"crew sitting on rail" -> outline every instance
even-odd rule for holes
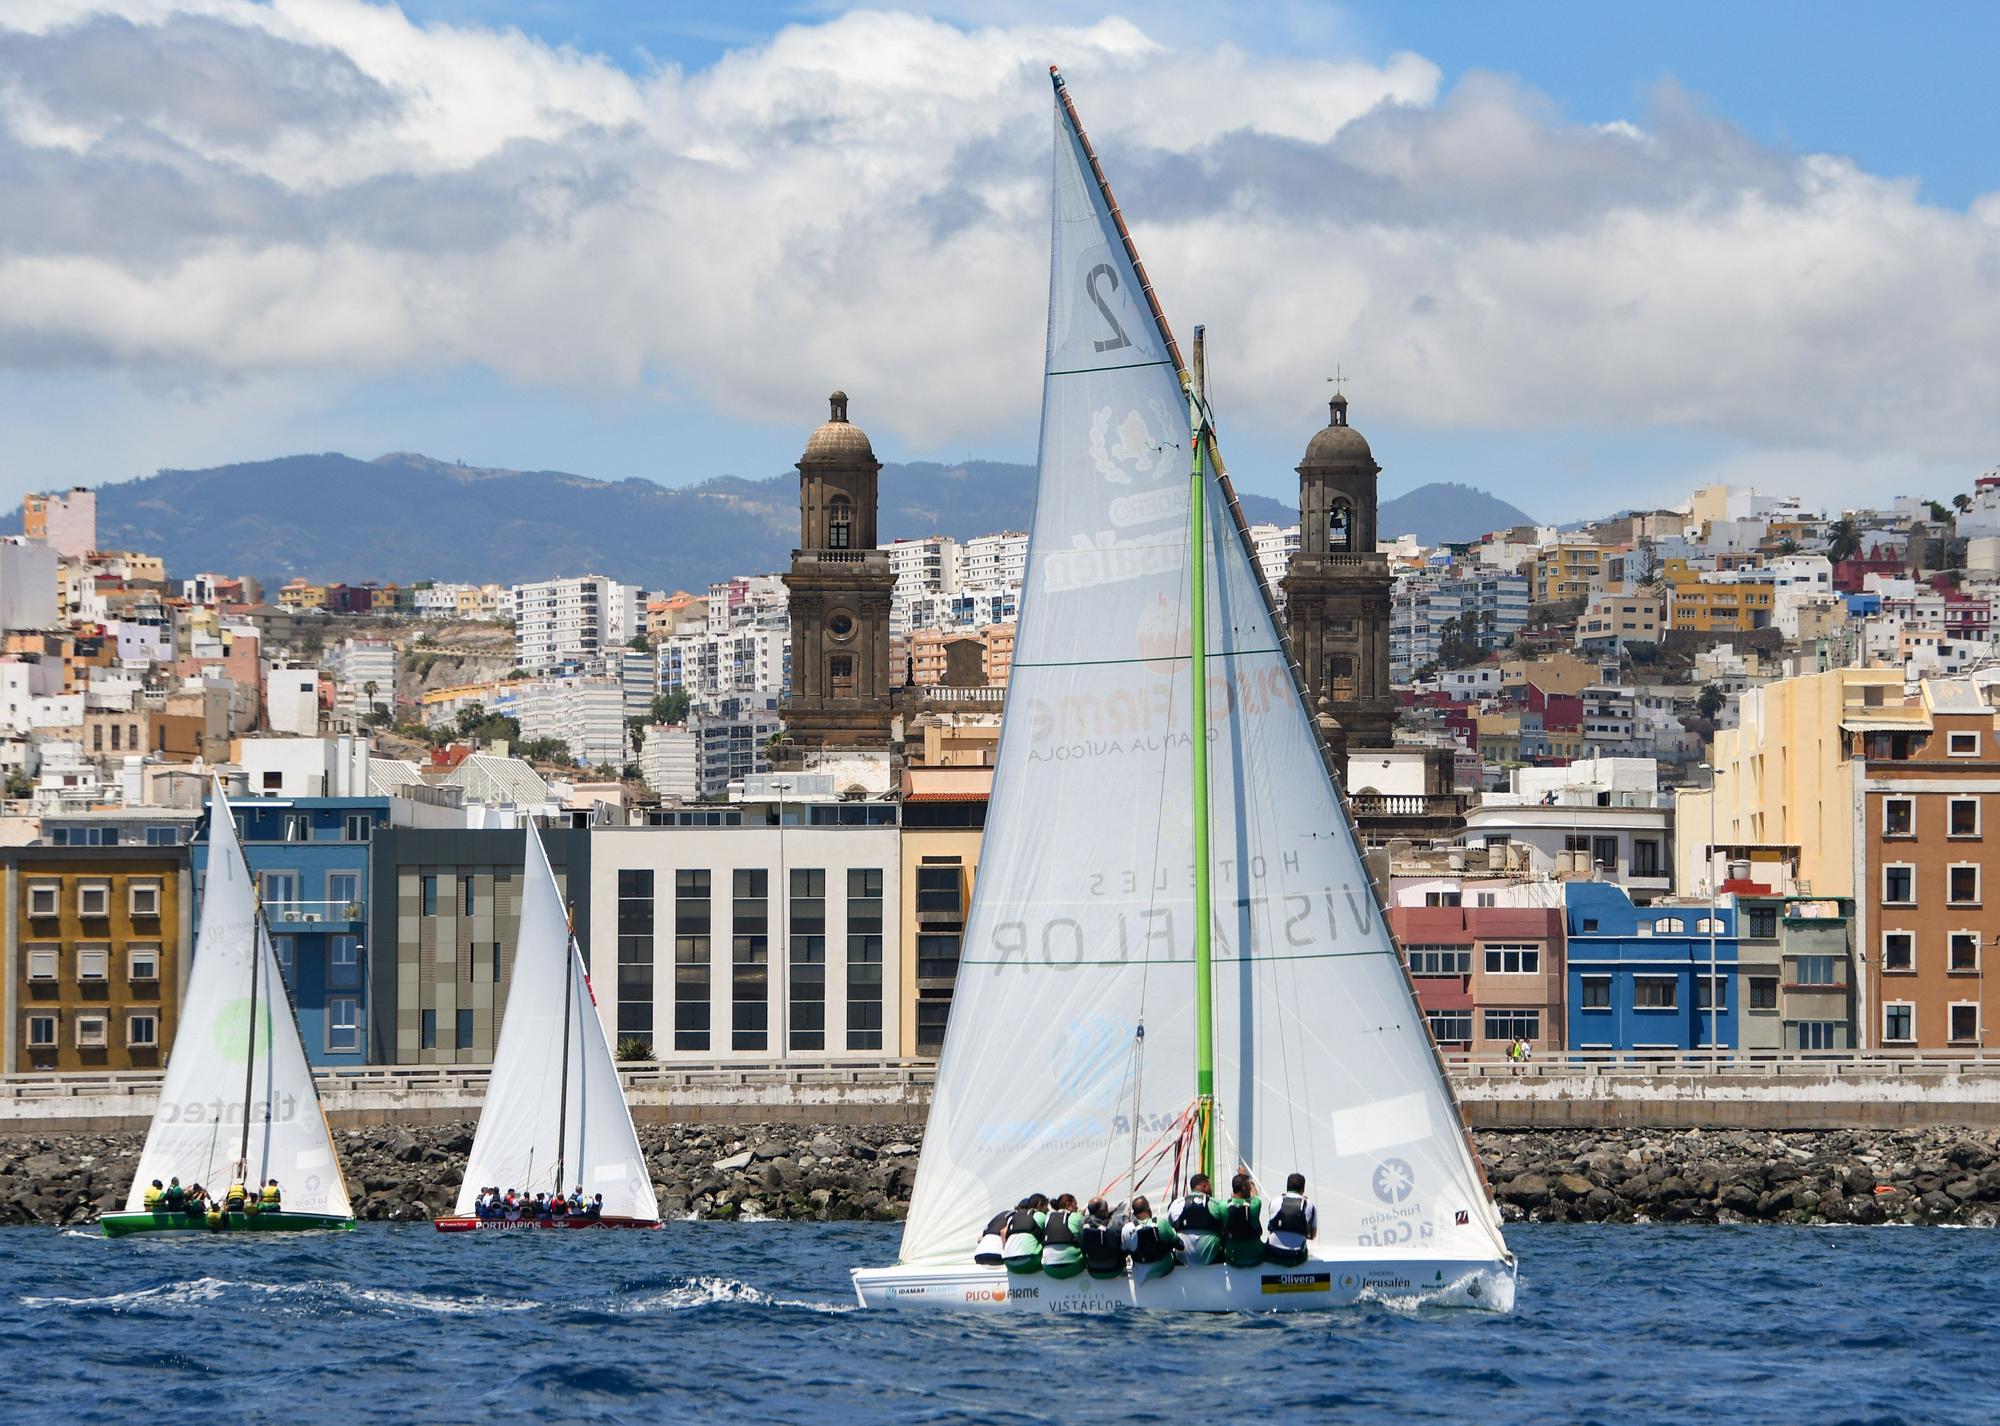
[[[263,1210],[275,1212],[281,1208],[281,1190],[276,1178],[270,1178],[259,1193],[259,1205]]]
[[[200,1183],[195,1183],[187,1190],[185,1198],[185,1210],[190,1216],[205,1216],[209,1209],[208,1192]]]
[[[1066,1192],[1055,1198],[1048,1211],[1041,1215],[1043,1248],[1042,1257],[1043,1272],[1052,1278],[1065,1279],[1081,1274],[1084,1267],[1080,1236],[1083,1222],[1074,1194]]]
[[[549,1206],[551,1217],[557,1219],[565,1219],[569,1216],[570,1210],[569,1200],[558,1190],[551,1198]]]
[[[164,1194],[161,1180],[154,1179],[144,1192],[144,1206],[147,1211],[156,1211],[161,1207]]]
[[[1003,1253],[1006,1269],[1012,1274],[1029,1274],[1041,1272],[1042,1267],[1043,1234],[1042,1213],[1049,1208],[1049,1199],[1038,1192],[1023,1200],[1023,1206],[1010,1213],[1004,1233]]]
[[[1255,1182],[1247,1171],[1239,1170],[1232,1179],[1232,1195],[1225,1209],[1223,1239],[1224,1259],[1230,1266],[1241,1268],[1254,1267],[1261,1263],[1264,1255],[1262,1209]]]
[[[1095,1197],[1087,1206],[1079,1236],[1081,1252],[1086,1271],[1093,1278],[1107,1280],[1122,1277],[1126,1269],[1127,1254],[1123,1244],[1122,1223],[1116,1219],[1104,1197]]]
[[[591,1220],[601,1219],[603,1215],[603,1195],[601,1192],[594,1195],[589,1204],[581,1210],[581,1216]],[[576,1191],[577,1197],[580,1202],[582,1191],[580,1185]]]
[[[976,1264],[984,1266],[999,1266],[1005,1262],[1004,1239],[1008,1223],[1014,1212],[1029,1208],[1029,1199],[1023,1198],[1014,1210],[1002,1210],[992,1217],[982,1231],[976,1244],[973,1259]]]
[[[1171,1272],[1175,1264],[1174,1251],[1180,1240],[1172,1225],[1157,1221],[1147,1198],[1142,1195],[1133,1198],[1121,1232],[1121,1246],[1132,1262],[1135,1281],[1145,1281]]]
[[[1190,1178],[1188,1190],[1169,1206],[1168,1221],[1181,1237],[1183,1244],[1182,1261],[1189,1265],[1208,1265],[1221,1261],[1223,1224],[1212,1201],[1211,1179],[1204,1173],[1196,1173]]]
[[[1287,1178],[1286,1189],[1268,1223],[1264,1253],[1265,1261],[1285,1266],[1296,1266],[1305,1262],[1309,1254],[1308,1243],[1317,1236],[1317,1209],[1305,1195],[1305,1179],[1303,1173],[1293,1172]]]
[[[226,1211],[241,1212],[245,1210],[249,1200],[249,1194],[244,1182],[239,1179],[231,1184],[226,1192],[223,1206]]]

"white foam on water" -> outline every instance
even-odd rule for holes
[[[227,1289],[239,1285],[226,1280],[207,1276],[190,1281],[164,1284],[96,1297],[24,1296],[19,1300],[27,1307],[111,1308],[115,1309],[140,1306],[154,1306],[214,1301]]]
[[[856,1310],[855,1305],[780,1298],[738,1280],[704,1275],[652,1296],[631,1299],[613,1310],[636,1312],[691,1310],[726,1304],[744,1304],[767,1307],[798,1308],[823,1313],[841,1313]]]
[[[312,1279],[290,1284],[239,1282],[212,1277],[204,1278],[95,1297],[25,1297],[20,1300],[27,1307],[114,1308],[177,1306],[213,1302],[230,1290],[259,1295],[284,1307],[298,1301],[316,1311],[324,1311],[329,1297],[385,1309],[449,1315],[475,1315],[533,1310],[542,1305],[536,1301],[496,1298],[480,1294],[461,1298],[357,1285],[335,1280]]]

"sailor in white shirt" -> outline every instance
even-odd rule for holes
[[[1308,1243],[1317,1236],[1317,1210],[1305,1194],[1305,1180],[1302,1173],[1294,1172],[1288,1176],[1285,1193],[1274,1206],[1267,1228],[1265,1251],[1265,1261],[1293,1267],[1306,1261],[1309,1253]]]

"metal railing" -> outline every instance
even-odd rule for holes
[[[364,918],[360,903],[325,901],[287,900],[262,902],[262,908],[267,921],[274,931],[282,932],[288,927],[317,923],[355,924]]]

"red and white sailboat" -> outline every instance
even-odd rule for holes
[[[657,1200],[606,1033],[540,835],[530,826],[524,863],[524,891],[514,972],[486,1096],[454,1213],[434,1220],[437,1230],[448,1232],[660,1227]],[[528,1206],[483,1216],[477,1211],[481,1194],[488,1189],[514,1193],[527,1205],[538,1194],[579,1198],[590,1206],[602,1195],[601,1210],[543,1217]]]

